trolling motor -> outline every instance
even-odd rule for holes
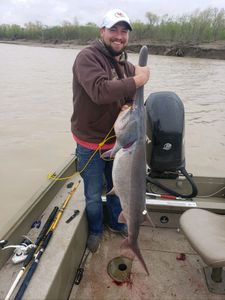
[[[187,172],[185,168],[184,145],[184,107],[180,98],[173,92],[166,91],[164,92],[158,92],[150,94],[146,101],[146,123],[147,133],[146,156],[147,164],[151,170],[147,174],[147,182],[152,183],[167,192],[178,197],[191,198],[196,196],[198,191],[196,186],[190,175]],[[191,193],[187,195],[182,195],[165,186],[156,179],[159,178],[175,179],[182,174],[185,176],[191,185],[192,189]]]

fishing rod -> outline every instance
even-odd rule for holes
[[[25,272],[27,267],[33,258],[35,252],[38,247],[43,240],[50,228],[54,220],[59,208],[56,205],[52,211],[44,225],[35,242],[34,247],[30,251],[23,264],[23,265],[14,281],[9,290],[5,298],[5,300],[8,300],[14,291],[18,283],[22,277]]]
[[[75,277],[74,283],[77,285],[79,285],[83,277],[84,269],[85,264],[88,257],[90,253],[90,250],[88,249],[86,249],[81,260],[81,262],[78,269],[77,270]]]
[[[55,219],[52,224],[47,234],[44,239],[40,249],[36,254],[34,260],[31,265],[14,299],[15,300],[21,300],[31,279],[44,252],[53,234],[54,230],[55,230],[62,215],[69,201],[74,193],[77,189],[81,181],[80,179],[77,184],[78,185],[73,184],[73,186],[67,197],[58,212]]]
[[[172,195],[161,194],[149,193],[147,191],[146,195],[151,197],[155,199],[158,198],[166,199],[179,200],[188,200],[181,197],[177,197]]]

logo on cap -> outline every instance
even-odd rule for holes
[[[119,17],[125,17],[122,12],[116,12],[115,15],[115,17],[121,18]]]

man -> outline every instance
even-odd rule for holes
[[[113,161],[107,161],[101,158],[101,154],[98,147],[103,151],[111,149],[115,142],[113,126],[122,106],[129,104],[132,100],[135,94],[137,88],[143,85],[148,81],[150,73],[147,67],[134,66],[127,61],[127,56],[124,50],[128,42],[129,32],[132,30],[129,18],[124,12],[118,9],[113,9],[106,14],[100,28],[100,38],[79,53],[76,58],[73,68],[73,114],[71,118],[71,127],[74,138],[77,143],[76,153],[78,161],[78,169],[81,173],[84,183],[84,189],[89,230],[89,234],[87,242],[87,246],[92,252],[96,252],[100,243],[103,232],[103,211],[101,195],[102,195],[103,177],[105,177],[106,187],[107,192],[111,190],[113,185],[112,180],[112,169]],[[107,195],[106,205],[108,214],[109,227],[112,231],[127,235],[126,225],[118,223],[118,217],[121,211],[120,201],[117,196],[111,195]],[[106,143],[102,143],[105,139]]]

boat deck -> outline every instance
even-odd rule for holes
[[[142,225],[139,237],[139,244],[150,274],[148,277],[145,272],[139,261],[135,259],[133,263],[131,276],[129,281],[121,283],[116,282],[108,275],[107,270],[108,263],[114,258],[121,255],[120,245],[123,238],[117,234],[110,232],[106,229],[102,243],[97,253],[89,255],[86,264],[83,278],[79,285],[74,285],[69,300],[104,300],[122,300],[129,299],[140,300],[159,299],[163,300],[176,299],[182,300],[197,299],[201,300],[205,299],[216,300],[220,300],[225,299],[225,295],[217,295],[209,292],[205,281],[203,269],[204,264],[199,256],[193,250],[184,236],[179,230],[172,228],[153,228]],[[184,260],[180,260],[181,254],[185,254]]]
[[[225,179],[202,178],[197,178],[200,195],[208,195],[213,194],[213,196],[196,198],[191,201],[170,201],[146,199],[147,208],[156,227],[141,226],[139,237],[139,245],[150,274],[148,277],[137,258],[133,262],[130,278],[123,283],[119,283],[112,279],[107,272],[109,262],[122,254],[120,246],[123,240],[121,236],[106,229],[100,248],[95,254],[90,254],[85,265],[84,275],[79,285],[74,285],[74,279],[85,249],[88,229],[85,211],[85,202],[82,182],[72,196],[54,233],[52,238],[39,263],[36,271],[22,299],[33,300],[42,300],[46,299],[53,300],[122,300],[131,299],[135,300],[154,299],[166,300],[175,299],[181,300],[192,299],[201,299],[220,300],[225,299],[225,295],[219,295],[209,292],[206,283],[203,268],[204,264],[201,259],[193,250],[183,234],[178,229],[180,215],[187,209],[194,207],[209,209],[219,213],[225,214],[224,186]],[[47,183],[34,198],[31,205],[27,205],[15,226],[14,224],[3,238],[9,240],[9,244],[19,244],[22,234],[26,234],[35,241],[41,229],[30,229],[33,222],[41,219],[43,225],[54,206],[61,207],[71,190],[68,186],[69,181],[61,183],[61,181]],[[0,251],[0,299],[4,299],[23,264],[12,265],[10,256],[14,250],[8,251]],[[56,174],[60,177],[64,177],[72,173],[71,169],[74,164],[73,160],[60,172]],[[72,215],[75,209],[80,209],[80,214],[67,225],[66,220]],[[72,180],[75,184],[80,181],[80,177],[76,175]],[[23,279],[10,298],[14,298]],[[181,181],[183,187],[186,181]],[[155,190],[156,193],[161,191]]]

